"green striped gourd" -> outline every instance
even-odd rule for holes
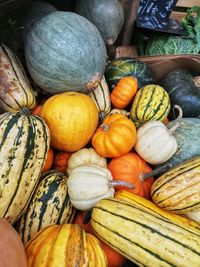
[[[175,167],[158,178],[153,185],[151,191],[152,198],[155,203],[161,208],[173,212],[180,214],[186,214],[190,212],[195,211],[200,209],[200,157],[196,157],[179,165]]]
[[[178,215],[166,212],[162,210],[150,201],[126,191],[125,193],[118,191],[115,198],[103,199],[93,208],[91,223],[96,234],[104,241],[111,246],[121,254],[139,266],[156,267],[179,267],[200,266],[200,226],[196,223],[189,220]]]
[[[170,99],[168,94],[164,89],[163,87],[157,85],[151,84],[142,88],[136,93],[132,106],[130,114],[131,118],[134,122],[137,128],[143,124],[148,121],[155,120],[163,122],[167,117],[169,113],[171,107],[170,103]]]
[[[27,77],[24,69],[16,55],[5,45],[1,44],[0,47],[0,108],[4,111],[8,111],[15,112],[19,111],[22,107],[27,107],[32,110],[36,105],[36,101],[35,97],[34,92],[31,87]]]
[[[25,244],[38,232],[46,227],[50,225],[56,224],[60,224],[72,222],[74,216],[75,210],[72,206],[68,195],[67,178],[64,174],[54,170],[47,172],[42,176],[40,181],[33,195],[26,211],[22,216],[19,221],[18,226],[18,231],[22,239]]]
[[[105,75],[106,80],[111,91],[114,87],[115,87],[120,79],[124,77],[131,76],[136,77],[138,81],[138,84],[139,88],[140,88],[148,84],[153,83],[153,79],[151,70],[146,63],[139,61],[139,60],[128,57],[121,57],[110,61],[106,68]]]
[[[12,224],[20,217],[27,205],[38,183],[41,171],[47,156],[50,141],[49,130],[45,122],[39,116],[31,116],[26,108],[16,113],[10,113],[8,112],[0,115],[0,194],[0,217],[5,218],[8,222]]]
[[[110,113],[111,107],[110,92],[105,78],[103,75],[103,77],[100,84],[99,85],[94,91],[90,93],[90,96],[95,103],[98,109],[100,118],[100,120],[102,116],[102,119]]]

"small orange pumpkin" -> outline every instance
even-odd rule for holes
[[[120,79],[116,86],[113,90],[110,97],[111,99],[111,101],[114,107],[121,109],[125,108],[131,101],[135,94],[136,94],[138,87],[137,78],[130,76],[126,77],[122,77],[124,78]]]
[[[32,115],[35,115],[40,116],[41,114],[42,109],[43,105],[44,104],[40,104],[36,106],[31,112]]]
[[[123,155],[127,153],[132,149],[136,142],[136,128],[133,122],[124,115],[122,114],[113,114],[109,116],[108,116],[104,119],[103,123],[96,131],[92,138],[92,144],[95,149],[101,156],[106,157],[118,157]]]
[[[112,159],[109,164],[108,168],[111,172],[113,177],[113,180],[122,180],[133,184],[135,187],[134,189],[130,189],[126,187],[119,186],[115,187],[115,190],[125,190],[145,198],[150,199],[151,193],[151,187],[154,181],[155,180],[151,177],[144,180],[142,179],[142,175],[148,173],[152,172],[152,168],[137,154],[133,152],[130,152],[120,157]]]
[[[54,168],[59,171],[65,174],[66,174],[66,172],[68,165],[69,158],[71,157],[72,153],[68,152],[59,151],[57,152],[56,153],[54,159]]]
[[[54,156],[54,152],[52,148],[53,147],[50,147],[47,154],[47,158],[43,167],[42,172],[43,173],[51,169],[51,168],[53,164]]]

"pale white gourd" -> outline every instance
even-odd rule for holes
[[[126,111],[128,110],[122,109],[117,109],[115,108],[111,110],[109,114],[109,115],[116,114],[122,114],[128,116],[130,115],[130,112]]]
[[[68,162],[68,166],[67,171],[68,175],[70,174],[73,169],[77,167],[82,165],[91,164],[99,166],[105,168],[107,168],[107,163],[106,158],[105,158],[101,156],[92,148],[83,148],[78,151],[74,153],[73,153]]]
[[[67,183],[68,187],[68,191],[72,205],[76,208],[80,210],[87,210],[91,208],[101,199],[109,197],[113,197],[115,192],[114,186],[119,185],[127,186],[128,187],[133,188],[133,186],[123,181],[112,181],[113,179],[111,173],[108,169],[104,168],[94,165],[82,165],[72,170],[68,178]]]
[[[186,217],[200,224],[200,210],[196,210],[198,211],[195,211],[185,214]]]
[[[169,129],[161,122],[159,121],[150,121],[146,123],[137,130],[137,139],[135,147],[134,147],[137,153],[147,162],[153,165],[161,164],[171,158],[174,153],[176,152],[177,148],[177,144],[176,140],[173,135],[173,133],[179,126],[179,122],[182,117],[182,111],[180,107],[176,105],[175,108],[179,109],[179,116],[178,116],[176,125],[173,128]]]

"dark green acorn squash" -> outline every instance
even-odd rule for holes
[[[160,82],[160,83],[165,89],[168,93],[170,97],[172,105],[176,104],[182,107],[184,117],[199,117],[200,119],[200,78],[199,76],[199,81],[195,78],[196,74],[188,70],[184,69],[179,69],[181,70],[176,70],[171,72],[163,78]]]
[[[31,26],[39,19],[52,12],[57,10],[54,6],[48,3],[41,1],[36,1],[32,3],[27,7],[27,12],[24,21],[24,28],[23,33],[24,39]]]
[[[105,77],[110,89],[112,89],[118,82],[122,77],[131,76],[135,76],[138,80],[138,84],[139,88],[140,88],[148,84],[154,83],[152,74],[151,70],[146,63],[144,63],[136,59],[131,58],[127,57],[123,57],[121,58],[115,59],[110,62],[106,68]]]
[[[123,26],[124,22],[124,13],[123,8],[121,4],[118,0],[78,0],[77,3],[75,11],[79,14],[85,17],[93,23],[97,27],[101,34],[106,44],[111,45],[115,42]]]
[[[25,45],[25,54],[27,66],[30,74],[34,81],[45,91],[51,94],[55,94],[67,91],[78,91],[84,93],[88,93],[96,89],[102,78],[105,70],[106,60],[106,48],[103,40],[97,28],[89,21],[85,18],[77,14],[71,12],[55,11],[45,16],[33,24],[30,30],[27,34]]]
[[[173,156],[166,162],[161,165],[164,165],[168,163],[169,163],[174,167],[182,163],[187,160],[191,159],[191,158],[196,156],[200,156],[200,119],[196,118],[182,118],[180,124],[180,125],[173,134],[176,140],[178,145],[177,150]],[[167,128],[171,128],[177,123],[175,119],[167,124]]]

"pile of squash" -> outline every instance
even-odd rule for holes
[[[106,51],[106,45],[111,45],[116,40],[124,22],[123,11],[118,1],[106,1],[111,5],[115,5],[118,24],[113,32],[111,23],[107,33],[102,25],[100,18],[95,20],[88,10],[87,4],[93,4],[93,12],[99,12],[97,1],[79,1],[75,13],[57,10],[49,4],[37,1],[33,4],[31,12],[27,14],[23,35],[25,66],[23,66],[15,52],[5,44],[0,45],[0,204],[0,251],[2,267],[27,267],[67,266],[116,267],[125,266],[127,260],[138,266],[161,266],[200,267],[200,148],[199,144],[200,130],[200,88],[197,75],[187,70],[175,70],[156,83],[149,66],[139,60],[130,58],[121,58],[108,61]]]

